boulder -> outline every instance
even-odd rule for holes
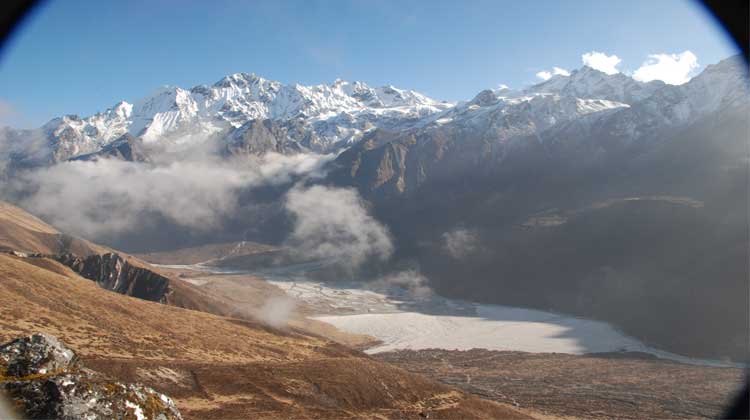
[[[169,397],[143,385],[122,383],[84,368],[73,351],[69,349],[53,336],[42,334],[35,334],[28,337],[20,338],[0,346],[0,392],[8,396],[23,417],[34,419],[127,419],[182,420],[180,412]]]
[[[34,334],[27,337],[20,338],[0,346],[0,358],[5,366],[5,376],[14,377],[25,377],[31,375],[41,375],[73,369],[77,363],[77,358],[74,352],[67,348],[54,337],[46,334]]]

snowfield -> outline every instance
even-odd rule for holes
[[[405,349],[417,350],[435,348],[454,350],[468,350],[472,348],[532,352],[581,354],[585,353],[619,351],[643,351],[647,349],[639,341],[621,334],[605,323],[562,316],[545,312],[509,307],[482,305],[478,308],[479,316],[463,316],[435,315],[412,312],[315,317],[316,319],[329,323],[345,331],[370,335],[382,340],[383,344],[367,350],[368,354]]]
[[[734,364],[710,360],[695,359],[655,349],[603,322],[545,311],[498,305],[488,305],[434,296],[428,299],[413,299],[402,289],[378,290],[366,290],[367,285],[351,284],[340,286],[305,280],[301,277],[263,273],[262,276],[291,296],[317,309],[321,314],[312,318],[331,324],[346,332],[370,335],[383,343],[365,351],[370,354],[406,349],[415,350],[431,349],[466,350],[474,348],[503,351],[519,351],[537,353],[560,353],[577,354],[626,351],[648,353],[662,358],[693,364],[723,366],[734,366]]]
[[[559,353],[578,354],[627,351],[648,353],[664,359],[699,365],[743,367],[742,364],[713,360],[696,359],[652,348],[639,341],[620,332],[607,323],[548,312],[507,306],[474,304],[476,315],[454,315],[412,312],[379,313],[317,316],[313,318],[329,323],[346,332],[371,335],[384,343],[364,351],[370,354],[407,349],[414,350],[434,349],[463,350],[478,348],[501,351],[518,351],[536,353]],[[465,306],[465,302],[456,306]]]

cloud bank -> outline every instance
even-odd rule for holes
[[[90,238],[123,232],[142,224],[144,214],[156,213],[179,225],[203,231],[214,228],[220,224],[223,217],[230,214],[237,208],[239,192],[244,189],[290,182],[297,176],[315,176],[330,156],[316,155],[285,156],[277,154],[269,154],[259,158],[249,157],[230,160],[204,156],[189,160],[175,161],[153,165],[110,159],[102,159],[95,161],[70,161],[20,174],[9,188],[23,194],[22,205],[64,231]]]
[[[584,65],[603,72],[609,75],[616,74],[620,72],[617,67],[622,61],[617,55],[608,55],[602,52],[592,51],[582,55],[582,61]]]
[[[633,78],[638,81],[647,82],[654,80],[660,80],[668,84],[677,85],[683,84],[689,81],[694,72],[699,66],[697,58],[695,54],[688,50],[678,54],[670,54],[662,53],[649,55],[647,60],[633,73]]]
[[[310,259],[331,259],[345,266],[353,269],[358,267],[370,258],[387,260],[393,252],[393,246],[390,234],[386,227],[376,220],[369,214],[363,201],[356,190],[345,188],[334,188],[318,185],[309,188],[298,186],[288,192],[284,208],[294,217],[294,228],[286,244],[299,256]]]

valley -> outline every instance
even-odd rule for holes
[[[325,282],[311,279],[308,274],[319,269],[322,264],[313,262],[264,269],[250,270],[223,268],[205,264],[161,266],[161,268],[182,270],[182,277],[199,288],[229,295],[250,306],[263,306],[258,297],[259,284],[267,283],[266,290],[277,289],[272,293],[266,293],[266,299],[279,299],[279,290],[291,300],[289,314],[293,311],[312,319],[330,324],[347,333],[373,337],[377,344],[365,350],[369,354],[406,350],[442,349],[447,350],[468,350],[477,349],[537,353],[587,354],[596,353],[619,353],[627,357],[628,353],[649,354],[657,358],[696,365],[740,368],[744,364],[725,361],[692,358],[651,347],[605,323],[563,314],[525,308],[484,304],[447,298],[431,293],[425,296],[416,296],[407,288],[396,285],[349,281]],[[242,290],[249,300],[242,301]]]
[[[415,297],[405,288],[353,282],[326,283],[308,278],[309,274],[320,268],[320,262],[252,270],[204,265],[171,266],[173,270],[182,270],[184,278],[201,288],[230,291],[235,297],[265,282],[294,301],[294,310],[309,318],[331,324],[343,332],[370,336],[372,340],[361,342],[359,347],[375,358],[461,389],[474,395],[510,405],[527,414],[544,418],[611,418],[614,412],[620,418],[712,418],[718,416],[742,382],[745,375],[742,364],[725,361],[695,359],[650,347],[604,323],[538,310],[481,304],[432,295]]]
[[[40,332],[57,336],[81,357],[87,367],[122,381],[142,383],[170,396],[185,419],[258,417],[271,419],[298,418],[413,418],[428,412],[431,418],[532,418],[505,405],[482,400],[448,386],[375,360],[342,345],[294,327],[273,328],[262,322],[225,317],[138,299],[105,290],[54,261],[43,261],[0,254],[0,340],[4,342],[16,337]]]

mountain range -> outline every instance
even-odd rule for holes
[[[68,115],[53,119],[36,130],[15,131],[11,134],[21,141],[40,136],[46,139],[48,154],[40,159],[54,162],[64,160],[84,154],[97,152],[126,136],[138,137],[148,146],[166,142],[182,143],[220,136],[235,149],[244,136],[253,135],[257,121],[269,120],[274,122],[289,140],[298,144],[299,150],[320,152],[332,150],[356,142],[364,132],[376,127],[395,129],[405,128],[416,124],[425,117],[450,108],[452,104],[431,99],[417,92],[388,86],[373,88],[361,82],[336,81],[330,85],[305,86],[284,84],[247,73],[238,73],[223,78],[210,86],[200,85],[187,90],[177,87],[163,87],[147,97],[132,103],[123,101],[97,114],[83,118],[76,115]]]
[[[744,359],[748,351],[747,264],[748,84],[746,63],[738,56],[710,65],[684,85],[642,82],[620,73],[609,75],[588,66],[520,90],[504,88],[483,90],[469,100],[451,104],[408,90],[341,81],[319,86],[287,85],[244,73],[227,76],[209,87],[164,88],[133,104],[122,102],[91,117],[63,116],[33,130],[4,129],[6,178],[62,163],[104,160],[133,162],[136,168],[159,168],[172,150],[179,149],[184,156],[209,150],[213,160],[236,162],[237,158],[264,156],[325,156],[313,177],[294,176],[269,186],[238,189],[232,210],[210,229],[198,231],[161,214],[139,213],[140,223],[105,241],[110,246],[140,252],[244,240],[286,246],[296,219],[283,209],[296,185],[355,190],[375,219],[386,226],[395,248],[391,258],[366,267],[375,274],[403,265],[418,266],[439,294],[486,302],[538,307],[603,319],[652,344],[680,353],[706,357]],[[103,200],[102,208],[116,210],[122,202]],[[42,214],[53,221],[59,207]]]
[[[644,83],[620,73],[610,75],[586,66],[572,72],[571,76],[557,75],[548,80],[519,91],[504,88],[482,91],[469,101],[454,103],[436,100],[414,91],[387,86],[373,88],[364,83],[338,80],[331,84],[311,86],[287,85],[251,74],[239,73],[225,77],[210,86],[201,85],[190,88],[164,87],[133,103],[123,101],[93,116],[66,115],[53,119],[34,131],[5,128],[5,134],[16,146],[14,160],[27,160],[41,164],[66,160],[81,155],[108,151],[133,137],[152,148],[161,144],[188,144],[219,137],[224,151],[258,153],[273,151],[285,153],[311,152],[324,153],[345,149],[377,131],[410,133],[461,128],[481,130],[496,143],[504,143],[524,135],[539,134],[554,126],[560,128],[567,123],[592,124],[616,110],[635,109],[620,113],[618,129],[630,138],[638,137],[645,124],[676,125],[715,111],[743,97],[743,77],[739,56],[709,67],[685,85],[675,86],[656,81]],[[34,155],[23,154],[24,148],[34,150]],[[635,123],[627,126],[628,113]],[[45,152],[38,154],[40,140]],[[23,147],[33,142],[37,147]]]

